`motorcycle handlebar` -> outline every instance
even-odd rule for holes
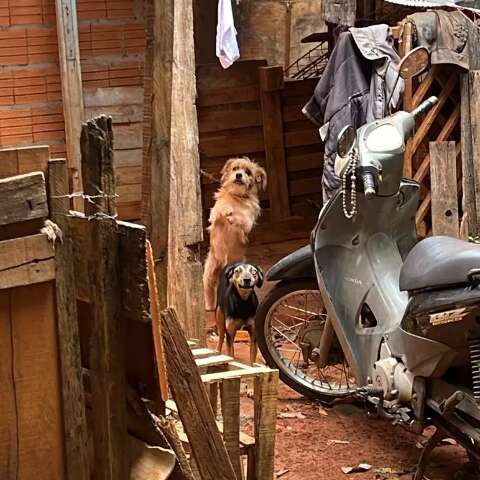
[[[434,96],[431,96],[411,112],[411,114],[414,118],[416,120],[425,113],[429,111],[438,101],[438,98]]]
[[[363,173],[362,177],[364,188],[365,197],[368,199],[372,199],[376,194],[374,176],[370,173]]]

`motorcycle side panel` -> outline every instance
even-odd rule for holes
[[[377,359],[381,340],[387,334],[400,326],[408,301],[407,293],[399,291],[399,276],[403,258],[415,244],[415,214],[418,202],[418,183],[411,181],[404,181],[397,195],[389,197],[376,197],[368,201],[361,192],[357,193],[357,214],[352,220],[348,219],[343,215],[342,198],[339,192],[321,212],[314,234],[315,265],[320,289],[336,333],[359,384],[365,385],[373,364]],[[364,304],[368,305],[376,320],[376,325],[365,328],[360,323],[361,311]]]
[[[313,255],[310,244],[297,250],[283,258],[270,268],[266,276],[268,281],[291,280],[296,279],[315,278],[315,268]]]

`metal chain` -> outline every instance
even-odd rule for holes
[[[358,156],[355,148],[352,148],[349,153],[349,158],[350,158],[348,167],[344,171],[342,178],[342,199],[343,213],[347,219],[352,219],[356,215],[357,211],[356,186],[356,171]],[[347,178],[350,173],[351,179],[350,204],[350,210],[347,209]]]

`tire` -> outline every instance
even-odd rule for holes
[[[256,316],[256,331],[257,343],[265,361],[270,368],[278,369],[281,380],[291,388],[307,398],[314,399],[326,405],[330,404],[335,400],[349,395],[349,392],[323,391],[318,387],[314,388],[310,387],[281,361],[269,347],[266,334],[268,334],[266,324],[270,310],[279,304],[279,300],[296,292],[305,291],[318,291],[318,285],[315,279],[297,279],[289,281],[281,281],[274,285],[259,305]]]

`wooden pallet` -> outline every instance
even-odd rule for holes
[[[196,364],[200,371],[202,379],[208,391],[213,412],[217,418],[222,417],[217,422],[217,426],[222,434],[238,480],[268,480],[273,479],[276,424],[276,413],[278,378],[278,372],[258,363],[250,366],[208,348],[199,347],[196,341],[189,341]],[[240,393],[241,381],[246,379],[253,380],[254,424],[254,438],[240,431]],[[168,413],[178,418],[177,407],[173,401],[167,401],[166,406]],[[177,422],[178,434],[188,450],[188,439],[180,423]]]

